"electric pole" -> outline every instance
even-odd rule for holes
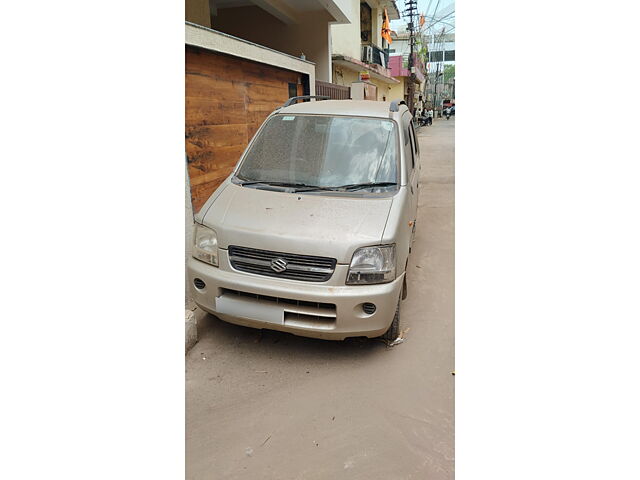
[[[432,105],[432,109],[434,110],[434,114],[437,113],[436,105],[437,103],[437,85],[439,74],[439,64],[440,63],[436,64],[436,70],[434,78],[434,91]]]
[[[439,55],[439,59],[436,60],[436,70],[434,78],[434,86],[433,105],[434,113],[438,112],[437,111],[437,86],[439,77],[442,76],[441,100],[442,100],[442,94],[444,91],[444,49],[445,51],[444,42],[444,27],[436,40],[435,32],[433,35],[433,44],[434,48]],[[442,72],[439,71],[442,64]]]
[[[416,41],[415,32],[417,28],[417,18],[418,14],[417,7],[417,0],[405,0],[405,7],[404,16],[408,18],[407,27],[409,34],[410,52],[408,61],[409,73],[409,82],[407,94],[408,98],[407,106],[412,115],[414,114],[415,78],[416,80],[414,61],[414,54]]]

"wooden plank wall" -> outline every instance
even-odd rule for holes
[[[289,98],[288,89],[289,83],[300,84],[301,74],[263,64],[187,46],[186,51],[186,103],[185,122],[186,150],[193,208],[197,212],[208,198],[230,173],[250,140],[268,115]]]

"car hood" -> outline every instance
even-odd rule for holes
[[[244,187],[229,183],[215,200],[202,219],[203,223],[216,231],[220,248],[226,249],[230,245],[282,252],[336,258],[339,263],[349,263],[354,250],[361,246],[378,244],[381,240],[393,198],[306,194],[298,194]]]

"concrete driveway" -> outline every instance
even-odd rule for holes
[[[200,340],[186,358],[186,447],[187,479],[403,479],[454,479],[454,230],[454,120],[436,119],[432,127],[423,127],[418,135],[421,149],[422,172],[416,237],[408,272],[409,295],[402,305],[403,328],[408,328],[405,342],[392,348],[377,340],[320,341],[272,331],[262,331],[227,324],[209,315],[199,322]]]

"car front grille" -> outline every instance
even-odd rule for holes
[[[261,250],[236,246],[229,246],[228,250],[230,263],[233,268],[240,271],[273,277],[305,281],[322,282],[329,280],[334,272],[336,264],[336,259],[325,257],[303,255]],[[276,269],[272,268],[272,261],[281,260],[285,262],[277,262]]]

